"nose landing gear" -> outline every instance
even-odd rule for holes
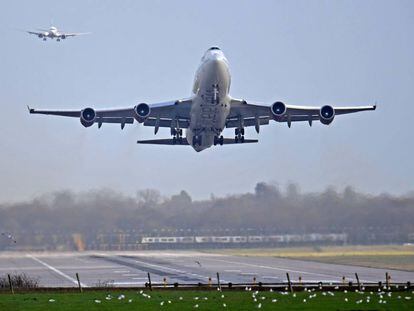
[[[195,146],[201,146],[202,142],[202,136],[200,135],[194,135],[192,139],[192,144]]]

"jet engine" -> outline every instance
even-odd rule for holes
[[[140,103],[134,107],[134,116],[136,120],[140,123],[142,123],[149,117],[151,110],[150,106],[148,104],[144,103]]]
[[[64,34],[62,34],[61,37],[61,39],[66,39],[66,35]]]
[[[95,121],[96,117],[96,113],[94,109],[92,108],[86,108],[82,110],[80,116],[80,120],[81,124],[85,127],[89,127],[93,125]]]
[[[286,105],[282,102],[278,101],[274,103],[273,103],[271,107],[271,111],[274,116],[274,117],[279,118],[277,117],[282,117],[286,112]]]
[[[328,105],[322,106],[319,112],[320,121],[322,124],[329,125],[333,120],[335,116],[335,110],[332,106]]]
[[[41,34],[38,34],[39,39],[40,38],[43,38],[44,36],[44,35],[40,33]]]

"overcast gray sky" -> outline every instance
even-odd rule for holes
[[[250,191],[258,181],[276,182],[283,186],[291,181],[299,183],[303,190],[314,191],[332,185],[339,189],[351,185],[362,191],[374,193],[387,192],[398,194],[414,190],[413,138],[414,94],[414,1],[105,1],[10,1],[0,0],[0,202],[22,200],[47,192],[64,189],[79,190],[106,187],[132,194],[138,189],[155,188],[167,195],[185,189],[196,198]],[[190,93],[195,71],[205,50],[212,45],[220,46],[229,60],[232,74],[231,94],[235,97],[270,103],[280,99],[289,104],[312,105],[354,105],[379,103],[377,111],[337,117],[329,127],[316,122],[311,129],[307,124],[294,124],[290,130],[285,124],[274,123],[261,129],[259,136],[250,128],[245,135],[249,138],[259,137],[259,144],[215,147],[197,154],[192,148],[137,145],[135,140],[153,137],[153,129],[134,124],[121,131],[119,125],[84,128],[77,119],[28,115],[26,105],[38,108],[82,108],[88,106],[97,108],[131,106],[143,101],[150,103],[187,97]],[[59,42],[46,42],[13,29],[32,29],[50,26],[50,22],[66,31],[90,31],[94,34]],[[157,137],[169,137],[169,129],[161,129]],[[224,136],[233,137],[233,131],[227,129]]]

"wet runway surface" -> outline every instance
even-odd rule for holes
[[[149,271],[153,283],[162,283],[165,277],[168,283],[207,283],[209,277],[216,283],[216,272],[220,273],[221,282],[244,283],[252,283],[254,276],[258,282],[269,283],[286,282],[286,273],[288,272],[292,281],[297,281],[300,275],[303,282],[341,282],[344,275],[348,281],[355,281],[355,272],[358,273],[361,282],[373,282],[384,281],[386,270],[390,273],[393,282],[399,282],[414,281],[414,272],[358,267],[270,257],[247,257],[223,255],[193,251],[141,251],[137,252],[96,252],[74,253],[0,253],[0,276],[9,273],[23,273],[38,278],[41,286],[60,287],[69,287],[76,286],[77,282],[75,274],[79,273],[83,286],[94,286],[108,280],[116,286],[141,286],[147,282],[147,275]]]

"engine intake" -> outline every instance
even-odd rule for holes
[[[94,109],[92,108],[86,108],[82,110],[80,116],[80,120],[81,124],[85,127],[89,127],[93,125],[95,121],[96,117],[96,113]]]
[[[286,112],[286,105],[282,102],[278,101],[274,103],[273,103],[271,107],[271,111],[272,113],[275,117],[279,117],[283,116]]]
[[[148,104],[144,103],[140,103],[134,107],[134,116],[136,120],[140,123],[142,123],[149,117],[151,110],[150,106]]]
[[[62,34],[61,37],[61,39],[66,39],[66,35],[64,34]]]
[[[322,124],[329,125],[333,120],[335,116],[335,111],[333,107],[329,105],[322,106],[319,112],[320,121]]]

